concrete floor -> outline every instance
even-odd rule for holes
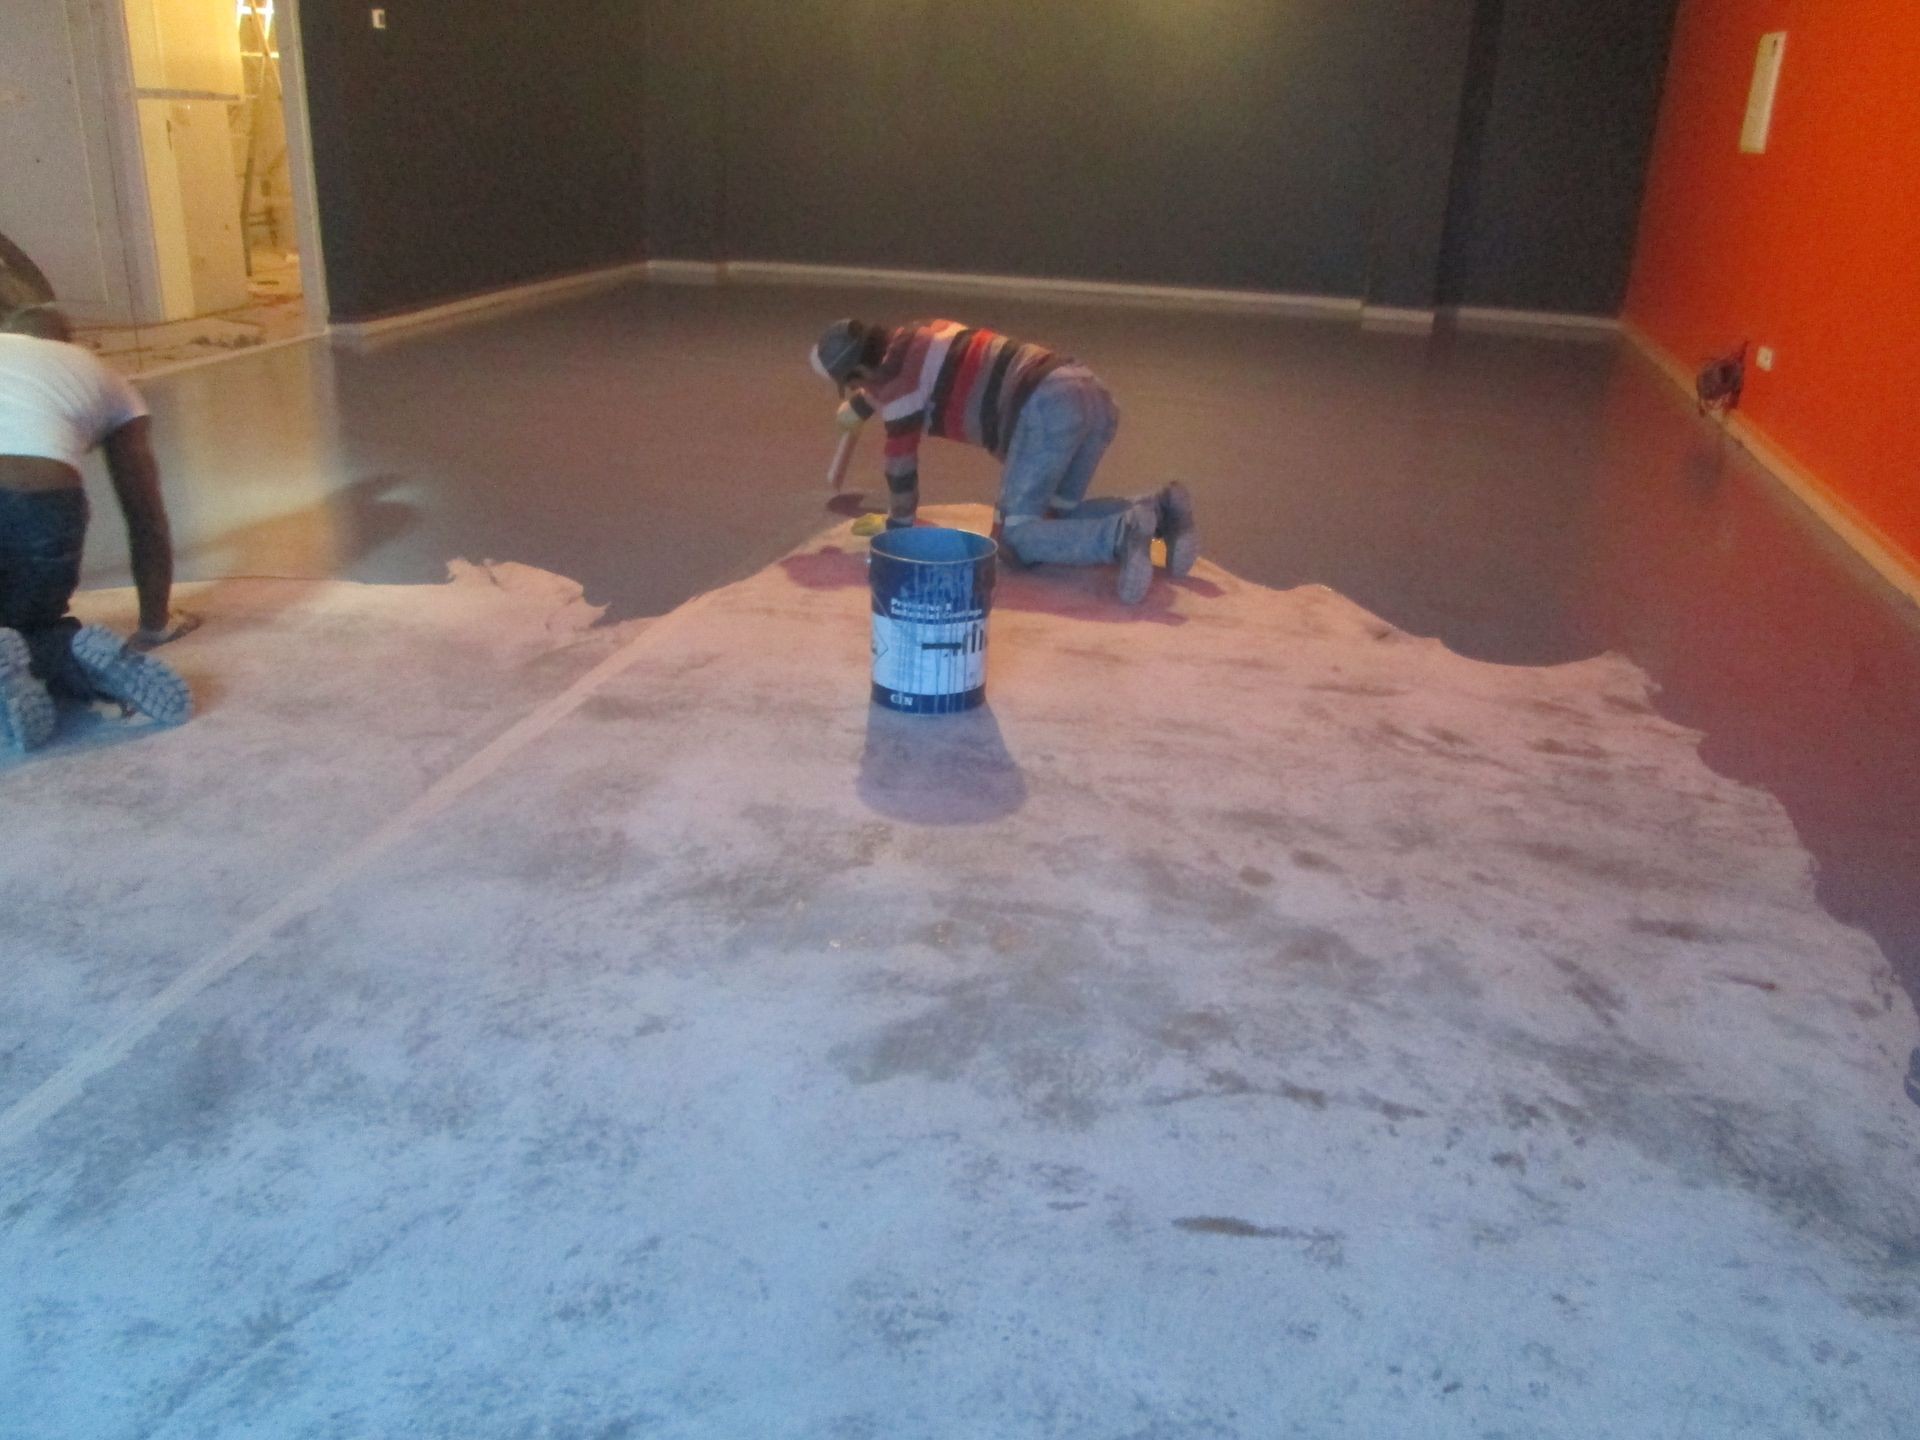
[[[1835,917],[1874,935],[1912,996],[1920,984],[1920,618],[1715,432],[1625,345],[1475,334],[1427,339],[1361,333],[1346,325],[1042,304],[960,295],[639,286],[342,352],[314,343],[159,380],[150,386],[188,576],[247,574],[434,582],[451,556],[512,559],[575,578],[617,619],[657,613],[773,561],[817,527],[830,430],[821,388],[800,357],[825,316],[949,313],[1053,341],[1094,364],[1115,390],[1126,418],[1100,483],[1119,490],[1185,477],[1207,511],[1209,553],[1233,573],[1275,588],[1321,582],[1396,625],[1474,658],[1532,666],[1619,652],[1653,676],[1662,715],[1702,732],[1710,765],[1778,796],[1819,865],[1821,898]],[[989,501],[996,471],[973,451],[932,445],[926,485],[931,499]],[[125,577],[118,528],[97,523],[91,575],[106,584]],[[871,444],[855,473],[874,476]]]
[[[2,1434],[41,1440],[197,1436],[1125,1437],[1778,1437],[1891,1434],[1920,1401],[1920,1330],[1920,1115],[1884,1083],[1916,1023],[1872,941],[1826,917],[1778,803],[1703,766],[1695,735],[1650,713],[1645,675],[1617,656],[1554,667],[1489,666],[1405,635],[1320,586],[1273,592],[1210,566],[1122,612],[1097,573],[1010,575],[996,593],[988,709],[932,725],[868,706],[864,558],[845,526],[660,620],[601,627],[566,582],[508,565],[430,587],[224,580],[191,594],[209,622],[174,652],[207,707],[192,726],[156,735],[97,720],[7,778],[11,849],[0,861],[8,950],[25,955],[3,1030]],[[124,590],[87,596],[88,615],[125,620]]]
[[[81,715],[50,754],[0,769],[0,945],[15,965],[0,1036],[0,1437],[954,1436],[1896,1436],[1918,1406],[1920,1118],[1899,1083],[1914,1038],[1911,838],[1899,824],[1919,664],[1910,623],[1611,346],[1373,337],[1332,326],[913,300],[1060,340],[1108,374],[1127,413],[1110,484],[1186,476],[1207,508],[1215,565],[1123,612],[1085,572],[1010,576],[996,604],[990,710],[930,729],[866,706],[862,557],[822,508],[827,405],[801,359],[815,324],[877,296],[635,290],[344,354],[302,346],[152,385],[202,629],[173,651],[206,710],[160,735]],[[936,499],[986,499],[992,467],[945,445],[927,457]],[[124,564],[103,518],[89,576],[111,585]],[[88,614],[125,622],[125,592],[94,592]]]

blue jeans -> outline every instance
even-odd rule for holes
[[[1120,414],[1110,394],[1088,368],[1067,364],[1049,374],[1036,388],[1021,413],[1007,455],[998,507],[1003,542],[1024,563],[1101,564],[1117,559],[1125,516],[1140,501],[1115,498],[1085,501],[1094,473],[1116,433]]]
[[[90,512],[84,491],[76,488],[23,492],[0,488],[0,627],[16,630],[24,637],[30,652],[32,671],[55,696],[86,701],[94,697],[93,689],[71,653],[70,641],[81,625],[67,610],[79,582],[82,548]]]

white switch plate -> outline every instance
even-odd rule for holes
[[[1769,373],[1774,369],[1775,359],[1775,352],[1771,346],[1762,346],[1757,349],[1756,362],[1758,369]]]
[[[1761,37],[1741,135],[1740,149],[1743,153],[1758,154],[1767,151],[1787,32],[1772,32]]]
[[[371,27],[376,30],[385,30],[387,26],[387,14],[385,8],[371,8],[370,13]]]

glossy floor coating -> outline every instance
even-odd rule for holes
[[[398,337],[364,350],[301,345],[159,379],[149,386],[187,576],[274,575],[433,583],[453,558],[517,560],[577,579],[616,619],[652,615],[773,561],[821,523],[832,402],[803,359],[819,326],[842,313],[901,319],[941,312],[1062,345],[1102,373],[1120,401],[1124,423],[1096,488],[1131,490],[1185,478],[1202,504],[1210,556],[1239,576],[1278,587],[1321,582],[1398,626],[1478,659],[1537,666],[1619,651],[1655,678],[1663,715],[1703,732],[1707,763],[1780,798],[1819,867],[1819,895],[1833,916],[1874,936],[1912,995],[1920,984],[1920,629],[1913,614],[1623,344],[1478,334],[1414,337],[1363,333],[1343,324],[1021,302],[970,295],[637,286]],[[929,500],[990,500],[995,468],[976,452],[934,442],[924,456]],[[124,579],[120,532],[100,491],[89,571],[92,584]],[[877,446],[869,438],[854,470],[876,486]]]

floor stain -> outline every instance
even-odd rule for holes
[[[1556,957],[1551,963],[1568,981],[1568,992],[1610,1029],[1618,1025],[1620,1016],[1626,1008],[1625,998],[1619,991],[1573,961]]]
[[[1693,921],[1636,917],[1629,922],[1629,927],[1634,933],[1702,945],[1721,945],[1735,938],[1726,932]]]
[[[1294,1103],[1318,1110],[1324,1111],[1328,1107],[1329,1099],[1327,1092],[1314,1088],[1295,1085],[1289,1082],[1282,1082],[1273,1093]]]
[[[1612,754],[1599,746],[1580,741],[1568,741],[1548,737],[1531,742],[1529,748],[1536,752],[1552,756],[1575,758],[1591,761],[1610,759]]]
[[[1629,857],[1594,853],[1560,842],[1529,841],[1513,846],[1518,852],[1558,868],[1634,892],[1656,890],[1669,880],[1670,876],[1646,863]]]
[[[1219,1216],[1192,1216],[1174,1219],[1174,1227],[1190,1233],[1235,1238],[1284,1240],[1301,1244],[1306,1258],[1323,1268],[1336,1269],[1345,1265],[1345,1232],[1327,1229],[1304,1229],[1288,1226],[1261,1226],[1235,1217]]]

